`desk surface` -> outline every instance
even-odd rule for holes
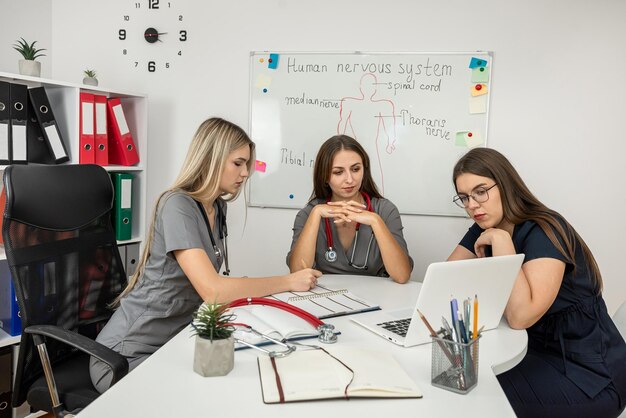
[[[296,416],[300,418],[332,416],[358,417],[377,416],[396,416],[401,412],[411,411],[413,416],[448,417],[458,413],[467,417],[480,416],[514,417],[514,413],[494,376],[518,364],[526,353],[527,336],[525,331],[511,330],[504,321],[498,329],[483,333],[480,344],[478,385],[469,393],[462,395],[434,387],[430,384],[431,360],[431,344],[408,348],[397,346],[350,321],[349,317],[329,319],[342,333],[337,344],[364,345],[373,349],[390,351],[423,392],[423,399],[366,399],[336,400],[267,405],[263,404],[256,360],[258,350],[243,350],[235,352],[235,367],[228,376],[204,378],[193,372],[194,338],[187,327],[163,347],[80,413],[79,418],[111,416],[122,417],[153,416],[245,416],[256,417]],[[421,284],[416,282],[400,285],[387,279],[362,276],[326,275],[322,282],[332,288],[347,288],[357,295],[379,304],[384,310],[414,306]]]

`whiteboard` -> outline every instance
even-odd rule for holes
[[[402,214],[464,216],[465,212],[451,203],[454,192],[451,177],[454,164],[469,148],[486,145],[492,65],[492,52],[406,53],[370,53],[252,52],[250,58],[250,134],[256,145],[256,171],[250,178],[249,205],[264,207],[301,208],[307,203],[312,192],[314,159],[321,144],[330,137],[339,133],[355,137],[370,155],[372,175],[383,195],[395,203]]]

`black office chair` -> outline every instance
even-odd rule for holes
[[[4,183],[7,198],[2,230],[6,253],[21,315],[22,329],[18,363],[13,393],[13,406],[17,407],[27,400],[33,410],[42,410],[53,413],[57,417],[82,409],[99,395],[91,382],[89,374],[89,359],[91,355],[112,367],[115,382],[128,373],[128,363],[124,357],[92,340],[113,313],[108,305],[125,286],[126,280],[111,221],[113,190],[111,179],[102,167],[94,165],[63,165],[59,166],[15,165],[5,168]]]

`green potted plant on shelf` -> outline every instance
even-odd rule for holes
[[[95,86],[98,86],[98,83],[96,71],[91,69],[85,69],[83,73],[85,76],[82,81],[83,81],[83,84]]]
[[[41,73],[41,63],[35,59],[46,55],[44,54],[40,53],[46,49],[39,49],[35,48],[36,40],[29,44],[24,38],[20,38],[12,47],[21,54],[24,59],[18,61],[20,75],[25,75],[39,77]]]
[[[193,368],[195,372],[203,376],[222,376],[227,374],[234,368],[234,339],[232,335],[234,328],[232,322],[235,317],[229,310],[229,304],[209,303],[204,302],[194,314],[192,323],[193,331],[196,336]]]

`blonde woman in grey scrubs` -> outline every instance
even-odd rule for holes
[[[316,157],[314,169],[314,190],[310,201],[297,215],[294,223],[291,249],[287,256],[287,264],[292,272],[311,266],[325,273],[370,275],[388,277],[399,283],[408,282],[414,261],[408,255],[407,245],[402,233],[403,228],[399,212],[394,204],[380,195],[371,175],[369,157],[361,145],[350,136],[338,135],[330,138],[322,145]]]
[[[254,157],[254,144],[240,127],[222,119],[212,118],[202,123],[196,132],[189,149],[182,169],[173,186],[158,198],[146,246],[139,264],[127,287],[117,300],[117,309],[96,340],[128,358],[130,371],[190,323],[194,310],[203,302],[225,302],[244,297],[259,297],[283,291],[305,291],[315,286],[321,272],[311,269],[305,269],[288,275],[252,279],[248,278],[228,278],[219,274],[224,262],[226,266],[225,276],[229,273],[225,242],[226,202],[236,199],[249,175]],[[90,365],[91,377],[95,387],[102,393],[110,386],[111,372],[107,366],[93,358]]]

